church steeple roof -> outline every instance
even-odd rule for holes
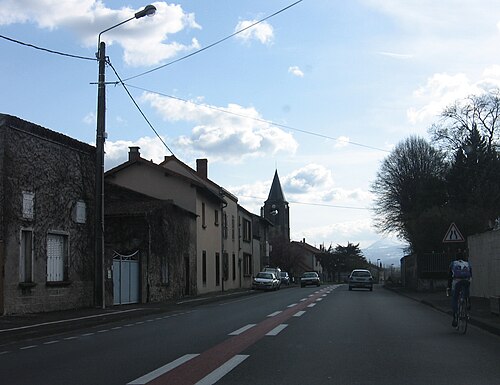
[[[267,201],[280,202],[286,202],[280,182],[277,171],[276,169],[273,180],[269,194]]]

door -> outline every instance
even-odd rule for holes
[[[113,295],[114,299],[113,301],[114,305],[136,303],[138,303],[140,299],[140,272],[138,256],[138,250],[136,252],[130,255],[126,256],[116,253],[113,259]]]

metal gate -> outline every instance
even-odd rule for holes
[[[139,250],[130,255],[125,256],[120,254],[115,251],[113,259],[113,289],[114,305],[136,303],[138,303],[140,299],[140,273],[138,256]]]

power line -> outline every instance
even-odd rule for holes
[[[8,37],[0,34],[0,38],[7,40],[11,42],[32,48],[53,54],[55,54],[67,57],[80,59],[87,60],[97,61],[97,58],[87,57],[76,55],[66,53],[49,49],[41,47],[28,43],[27,43],[14,39]]]
[[[347,209],[366,210],[372,210],[371,208],[367,207],[346,206],[342,205],[325,204],[315,203],[306,202],[292,201],[288,201],[289,203],[296,204],[314,206],[326,207],[337,208]],[[257,200],[264,201],[266,200],[266,198],[251,196],[242,195],[238,195],[238,197],[249,198]]]
[[[131,94],[128,89],[109,60],[109,58],[107,58],[107,63],[112,69],[116,76],[119,80],[119,82],[123,87],[130,98],[140,113],[153,131],[158,138],[163,144],[170,153],[175,156],[173,152],[161,137],[157,131],[153,126],[140,107]]]
[[[257,25],[281,13],[298,4],[304,0],[299,0],[295,2],[266,17],[248,26],[212,43],[205,47],[172,61],[158,67],[152,69],[131,77],[124,79],[125,82],[134,79],[138,77],[143,76],[181,61],[193,56],[217,45]]]
[[[268,120],[254,117],[226,110],[216,107],[201,103],[199,103],[170,95],[135,86],[129,84],[128,86],[132,88],[159,95],[165,97],[180,101],[185,103],[189,103],[194,105],[207,108],[213,110],[224,113],[268,124],[278,127],[287,129],[299,132],[310,135],[332,140],[343,140],[340,138],[317,133],[278,123]],[[367,145],[355,142],[348,140],[350,141],[344,141],[348,144],[384,152],[390,153],[390,151],[372,146]]]

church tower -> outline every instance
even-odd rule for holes
[[[278,175],[277,170],[276,169],[268,198],[261,209],[261,216],[270,221],[274,225],[269,228],[269,242],[271,246],[271,261],[277,264],[282,259],[280,255],[277,255],[279,249],[284,251],[290,242],[289,204],[285,199]],[[282,254],[281,250],[278,254]]]

